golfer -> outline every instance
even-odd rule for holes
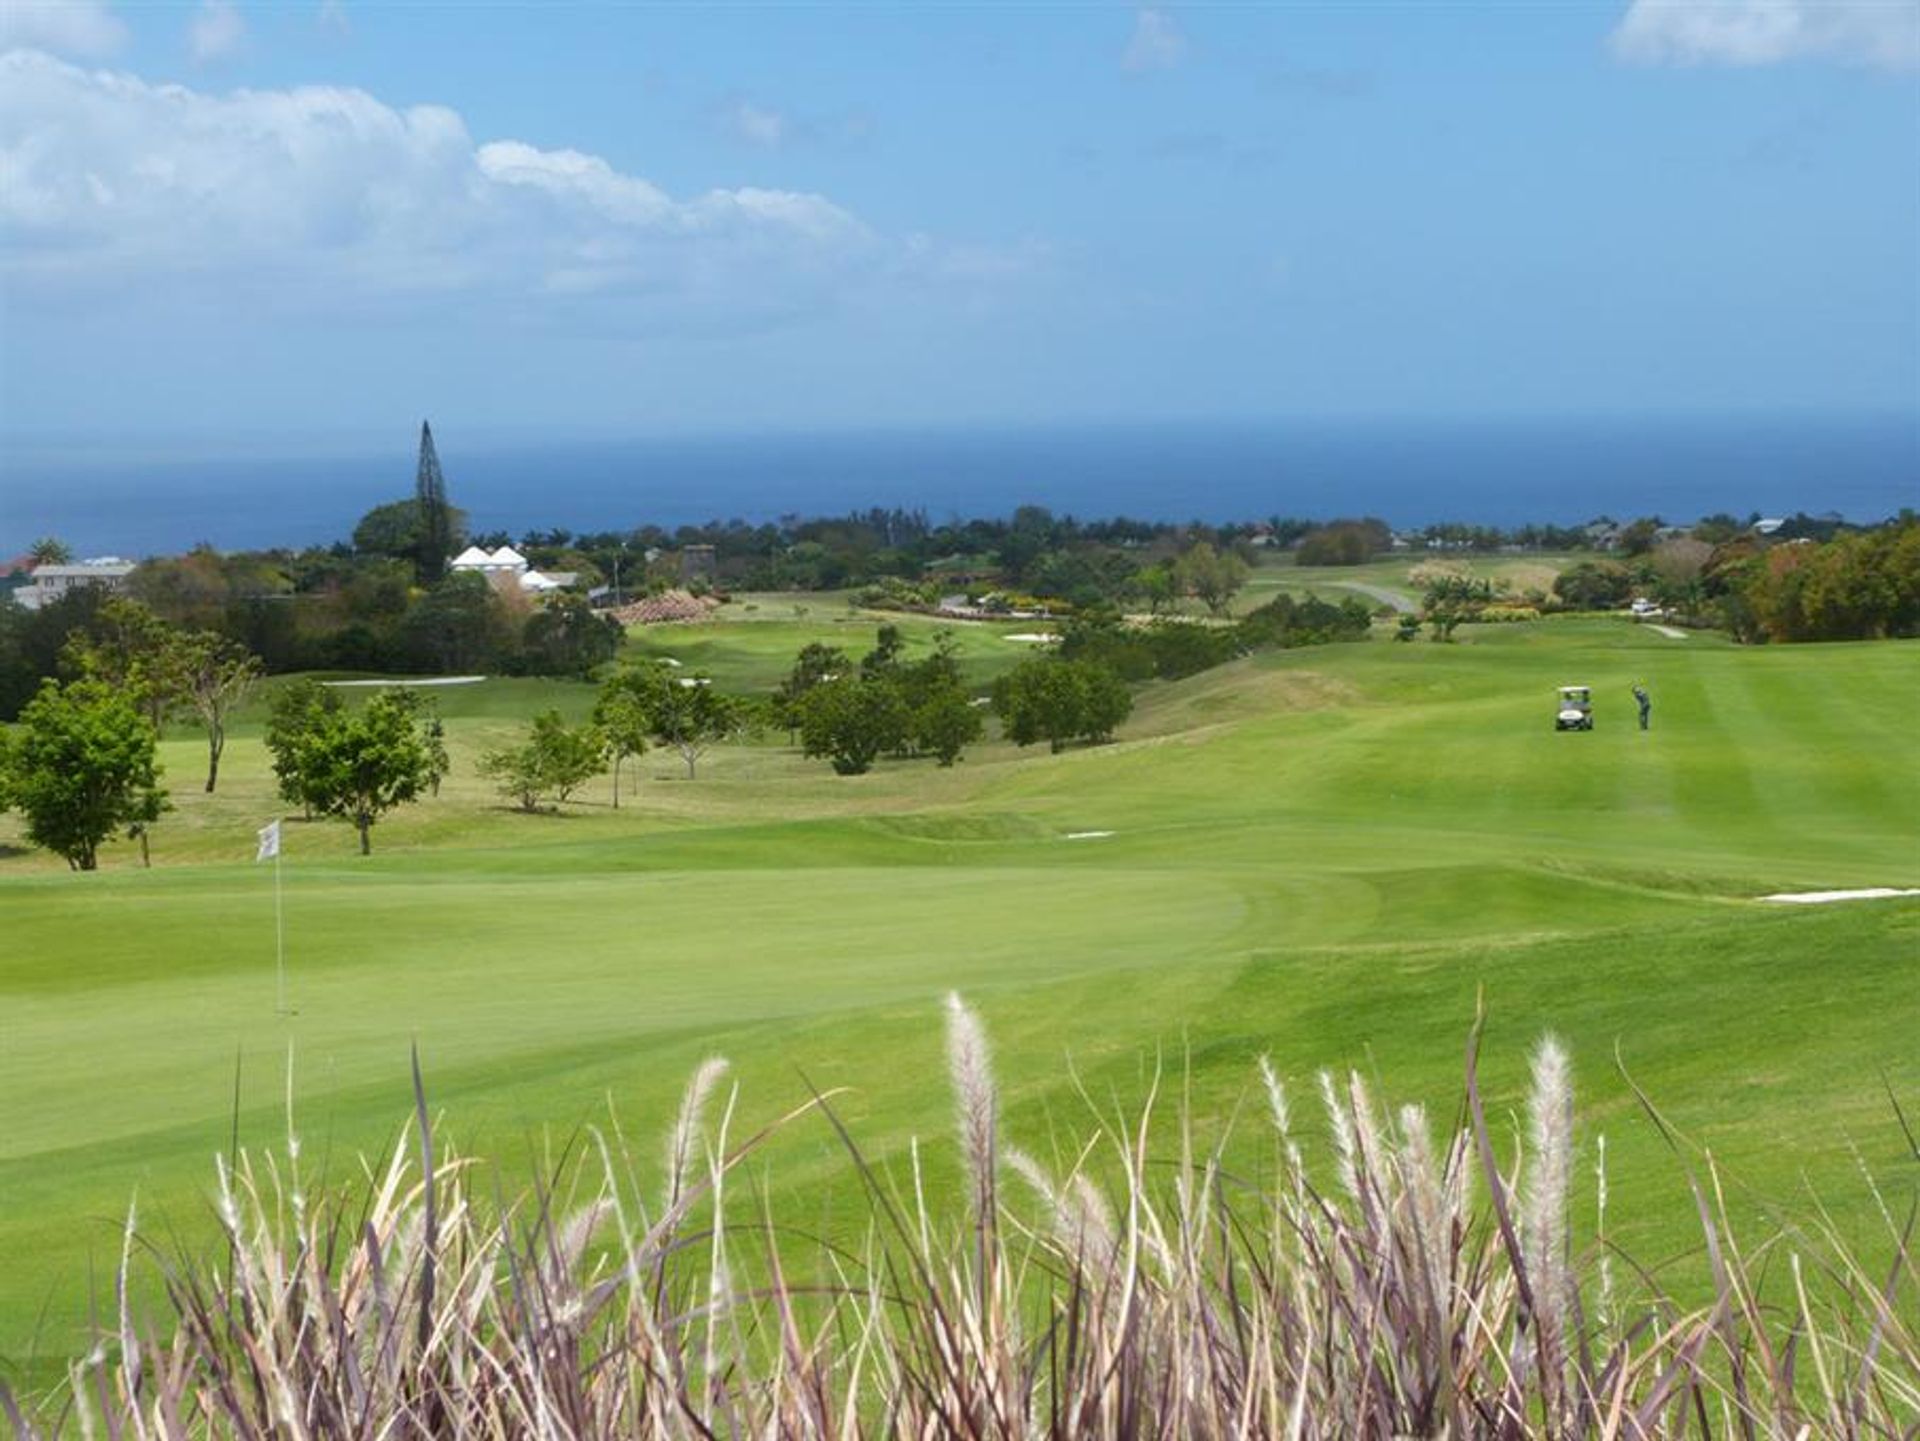
[[[1651,698],[1648,692],[1641,683],[1635,683],[1631,690],[1638,706],[1639,728],[1642,732],[1650,729]]]

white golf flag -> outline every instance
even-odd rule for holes
[[[280,821],[276,819],[258,831],[258,848],[255,862],[277,857],[280,853]]]

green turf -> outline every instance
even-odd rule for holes
[[[1081,1107],[1065,1059],[1091,1094],[1135,1096],[1159,1056],[1210,1117],[1226,1114],[1262,1050],[1302,1086],[1319,1065],[1362,1064],[1394,1095],[1452,1104],[1477,991],[1491,1006],[1488,1081],[1498,1116],[1517,1097],[1527,1042],[1551,1025],[1574,1043],[1586,1136],[1606,1131],[1620,1234],[1650,1260],[1684,1252],[1690,1232],[1678,1173],[1613,1067],[1613,1053],[1738,1180],[1737,1205],[1795,1204],[1808,1182],[1844,1216],[1869,1220],[1854,1161],[1898,1181],[1902,1146],[1885,1091],[1920,1100],[1920,902],[1776,909],[1750,899],[1771,889],[1920,884],[1920,790],[1910,718],[1920,711],[1920,644],[1738,649],[1706,635],[1676,641],[1617,621],[1469,628],[1458,645],[1369,643],[1262,656],[1179,684],[1148,687],[1119,744],[1053,757],[988,743],[950,771],[904,762],[842,780],[772,737],[717,750],[690,784],[673,756],[644,756],[618,813],[603,782],[558,817],[514,814],[473,778],[472,756],[544,704],[582,714],[592,692],[563,682],[497,682],[439,691],[457,767],[442,795],[381,823],[367,861],[339,823],[288,824],[284,877],[296,1018],[273,1016],[271,871],[250,864],[253,828],[274,811],[256,720],[238,729],[216,798],[199,795],[191,733],[164,745],[179,811],[157,831],[152,872],[120,845],[86,878],[26,851],[0,853],[0,1352],[18,1364],[74,1347],[90,1268],[109,1268],[129,1198],[156,1229],[204,1235],[211,1153],[228,1143],[237,1056],[242,1140],[267,1145],[283,1133],[287,1054],[308,1151],[344,1159],[387,1138],[408,1109],[408,1048],[416,1042],[449,1135],[520,1176],[531,1152],[615,1107],[633,1133],[656,1134],[691,1066],[714,1050],[737,1062],[747,1119],[766,1118],[815,1084],[849,1086],[846,1113],[875,1156],[895,1160],[918,1134],[939,1177],[946,1120],[936,1000],[955,986],[977,1000],[994,1030],[1013,1137],[1044,1151]],[[771,684],[797,644],[821,631],[864,647],[872,623],[753,613],[726,624],[650,631],[635,641],[746,684]],[[824,1126],[801,1125],[770,1153],[772,1186],[833,1215],[848,1181]],[[1600,724],[1587,736],[1550,730],[1554,685],[1594,685]],[[964,640],[978,682],[1016,645],[975,629]],[[1652,687],[1655,730],[1633,729],[1629,684]]]

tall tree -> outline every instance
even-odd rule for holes
[[[94,871],[100,844],[121,828],[149,825],[164,806],[155,730],[128,693],[99,680],[79,680],[63,686],[49,679],[21,712],[18,732],[10,747],[8,797],[26,815],[28,839],[63,856],[74,870]]]
[[[429,424],[423,420],[416,480],[416,499],[424,531],[419,559],[421,580],[428,584],[438,581],[445,572],[452,555],[453,523],[444,480]]]
[[[34,541],[29,548],[28,555],[35,566],[69,564],[72,560],[71,548],[57,537],[47,536]]]
[[[230,716],[249,696],[263,673],[259,660],[243,646],[213,631],[196,631],[179,638],[179,664],[187,700],[200,719],[208,737],[209,761],[205,792],[214,792]]]

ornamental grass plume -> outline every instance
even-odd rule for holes
[[[352,1182],[302,1183],[296,1158],[243,1151],[217,1159],[216,1248],[162,1247],[129,1208],[110,1318],[59,1386],[22,1398],[0,1386],[0,1408],[23,1441],[71,1435],[175,1441],[700,1441],[723,1436],[782,1441],[1182,1441],[1219,1438],[1665,1441],[1669,1438],[1907,1438],[1920,1423],[1920,1261],[1912,1250],[1913,1177],[1899,1198],[1871,1191],[1886,1229],[1873,1243],[1847,1238],[1820,1213],[1762,1237],[1735,1235],[1712,1164],[1692,1193],[1710,1278],[1699,1294],[1665,1290],[1648,1267],[1588,1321],[1579,1300],[1602,1282],[1568,1222],[1573,1100],[1567,1049],[1549,1037],[1535,1050],[1526,1136],[1495,1145],[1479,1092],[1477,1027],[1467,1053],[1462,1125],[1447,1136],[1418,1105],[1376,1111],[1362,1086],[1322,1082],[1333,1131],[1330,1155],[1275,1155],[1261,1122],[1263,1167],[1229,1164],[1232,1117],[1157,1116],[1158,1077],[1132,1112],[1092,1107],[1060,1177],[997,1135],[1001,1128],[984,1027],[957,996],[945,1011],[965,1196],[929,1194],[913,1143],[907,1178],[863,1153],[823,1093],[738,1142],[731,1099],[709,1134],[703,1120],[725,1063],[703,1063],[648,1163],[611,1127],[516,1193],[437,1145],[422,1086],[394,1151]],[[838,1135],[868,1206],[836,1237],[790,1228],[772,1188],[739,1184],[776,1133],[818,1120]],[[1269,1061],[1252,1073],[1284,1154],[1293,1143],[1278,1073]],[[1028,1184],[1003,1195],[994,1182],[997,1157]],[[641,1195],[668,1198],[651,1217]]]
[[[991,1228],[995,1198],[997,1098],[991,1066],[990,1050],[983,1023],[956,992],[947,997],[947,1052],[949,1075],[957,1110],[957,1130],[976,1226],[984,1232]]]
[[[1570,1310],[1575,1297],[1568,1261],[1567,1210],[1572,1177],[1573,1103],[1570,1060],[1563,1045],[1551,1033],[1541,1038],[1532,1056],[1532,1081],[1527,1110],[1531,1153],[1525,1177],[1522,1207],[1522,1242],[1530,1279],[1541,1364],[1550,1372],[1542,1384],[1555,1389],[1567,1342]]]

